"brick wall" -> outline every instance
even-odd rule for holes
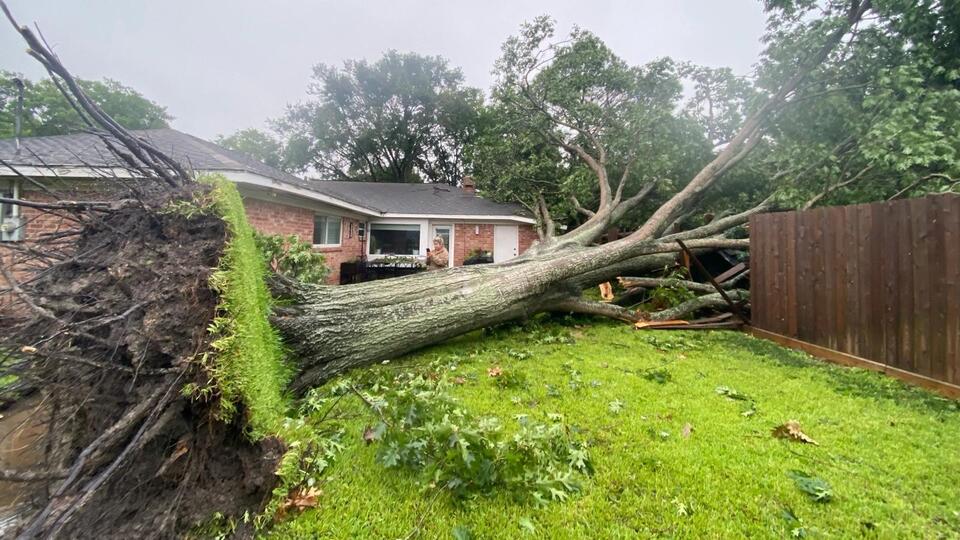
[[[255,229],[262,233],[269,234],[294,235],[304,242],[312,242],[314,223],[314,212],[310,210],[278,203],[248,198],[243,200],[248,220]]]
[[[518,227],[519,231],[518,248],[519,255],[523,253],[530,248],[533,243],[539,240],[539,237],[534,226],[529,224],[523,224]]]
[[[493,237],[494,226],[491,224],[469,224],[455,223],[454,254],[454,266],[462,266],[465,259],[470,252],[477,249],[481,249],[492,253],[494,240]]]
[[[494,248],[494,224],[472,224],[456,223],[455,227],[454,266],[461,266],[469,253],[476,249],[488,251],[492,253]],[[521,224],[518,228],[518,254],[525,252],[539,238],[533,225]]]
[[[354,261],[360,257],[364,251],[363,244],[360,240],[357,233],[359,220],[343,217],[341,224],[341,246],[332,248],[319,248],[316,250],[323,253],[326,258],[328,266],[331,268],[331,273],[328,277],[328,283],[335,284],[339,284],[340,276],[340,266],[342,262]]]
[[[256,199],[246,198],[244,203],[248,219],[252,226],[260,232],[268,234],[296,235],[301,241],[313,242],[314,211],[284,204]],[[359,221],[349,218],[343,218],[341,224],[341,247],[315,248],[315,250],[323,253],[331,270],[327,282],[338,285],[340,277],[340,266],[342,262],[356,260],[363,252],[363,246],[357,235]]]
[[[21,206],[19,210],[22,226],[24,230],[22,242],[0,242],[0,265],[9,270],[16,281],[21,282],[26,280],[36,271],[43,267],[42,263],[34,261],[26,264],[22,262],[23,255],[15,251],[15,247],[23,247],[43,235],[67,231],[75,226],[74,221],[38,209]],[[65,199],[79,201],[105,199],[103,194],[89,189],[69,190],[62,189],[58,186],[57,191]],[[35,202],[56,202],[56,198],[45,193],[31,190],[22,192],[20,198]],[[0,293],[0,308],[10,304],[13,296]],[[0,289],[5,289],[9,286],[4,280],[0,279]]]

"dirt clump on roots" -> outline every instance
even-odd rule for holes
[[[229,425],[217,419],[215,397],[203,400],[181,395],[186,383],[207,384],[210,378],[201,359],[210,346],[207,329],[216,312],[217,298],[207,282],[224,250],[227,234],[223,220],[211,213],[169,213],[136,206],[82,217],[74,246],[50,257],[57,262],[22,282],[21,302],[0,314],[0,323],[13,332],[0,339],[8,366],[16,366],[16,376],[27,382],[44,405],[37,414],[46,415],[46,435],[36,440],[34,460],[46,477],[33,501],[31,512],[24,512],[18,533],[33,536],[120,538],[177,536],[217,512],[231,517],[261,508],[274,484],[273,471],[283,449],[274,438],[252,443],[241,426],[242,410]],[[170,207],[158,201],[149,208]]]

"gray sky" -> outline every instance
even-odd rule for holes
[[[517,32],[521,23],[543,13],[552,15],[563,32],[576,24],[599,35],[619,56],[636,65],[664,55],[711,66],[727,66],[744,75],[758,58],[764,21],[759,0],[611,0],[461,1],[397,0],[393,1],[193,0],[6,0],[21,24],[36,22],[69,69],[79,77],[93,79],[108,77],[121,81],[168,108],[176,128],[207,139],[246,127],[265,127],[265,120],[282,114],[286,104],[304,99],[312,65],[321,62],[340,65],[344,59],[375,59],[388,49],[444,56],[464,71],[467,84],[488,90],[493,80],[490,72],[505,38]],[[38,64],[24,53],[24,44],[5,20],[0,28],[0,68],[21,72],[34,79],[44,75]]]

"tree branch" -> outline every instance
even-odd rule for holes
[[[614,304],[587,300],[578,298],[566,300],[551,307],[551,311],[578,313],[594,315],[616,319],[628,322],[636,322],[641,320],[637,313],[628,309]]]
[[[719,293],[714,293],[698,297],[685,302],[677,306],[649,314],[650,320],[659,321],[681,319],[686,316],[702,309],[712,308],[712,309],[729,307],[726,301]],[[748,291],[737,289],[729,292],[728,295],[735,301],[740,301],[748,299],[749,295]]]

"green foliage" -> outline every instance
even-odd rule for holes
[[[275,474],[278,479],[270,501],[255,522],[259,529],[264,527],[275,517],[287,499],[297,490],[303,488],[309,489],[319,485],[323,476],[344,448],[342,441],[344,434],[343,428],[334,422],[329,422],[328,415],[339,399],[330,399],[317,389],[311,389],[301,402],[295,417],[285,419],[280,431],[283,440],[288,442],[286,451],[279,462]]]
[[[22,136],[42,136],[75,133],[87,128],[79,116],[52,82],[48,79],[33,82],[16,73],[0,70],[0,138],[8,138],[14,135],[17,92],[13,79],[18,78],[24,82]],[[90,99],[121,125],[129,129],[145,129],[169,127],[168,122],[173,119],[163,107],[149,100],[133,89],[110,78],[102,81],[91,81],[83,80],[77,81]]]
[[[665,384],[672,380],[672,375],[668,368],[661,366],[662,367],[649,368],[643,372],[642,377],[646,380],[660,384]]]
[[[322,64],[316,65],[309,92],[314,99],[306,103],[290,106],[287,115],[276,125],[287,139],[285,162],[300,170],[311,168],[330,178],[402,182],[428,181],[457,184],[464,174],[463,145],[475,136],[482,95],[479,90],[464,86],[461,70],[450,67],[445,58],[390,51],[377,61],[348,60],[342,69]]]
[[[849,204],[902,196],[914,196],[956,188],[960,167],[960,65],[957,54],[960,44],[955,32],[945,29],[954,27],[959,13],[955,2],[912,2],[892,0],[873,3],[869,24],[858,26],[855,34],[849,34],[842,53],[833,56],[815,71],[810,81],[797,92],[792,105],[780,113],[769,129],[770,145],[759,148],[751,164],[777,182],[779,199],[785,204]],[[794,58],[800,57],[844,18],[847,2],[830,1],[821,3],[779,2],[771,5],[766,48],[756,84],[769,92],[781,83]]]
[[[527,384],[527,378],[524,372],[517,369],[507,369],[497,368],[501,370],[498,376],[492,377],[495,386],[501,389],[513,389],[525,387]]]
[[[239,405],[243,406],[251,436],[257,438],[276,433],[280,428],[289,405],[286,389],[292,370],[286,365],[279,336],[269,323],[271,299],[265,283],[266,267],[254,239],[253,229],[247,222],[241,198],[234,185],[218,174],[200,178],[202,182],[212,185],[211,195],[215,208],[227,224],[229,238],[219,266],[210,277],[210,285],[220,296],[217,314],[208,331],[214,338],[212,345],[216,355],[204,357],[205,369],[213,375],[209,386],[204,388],[190,388],[186,390],[200,396],[214,394],[218,397],[222,419],[230,419],[236,412]]]
[[[665,277],[664,283],[650,291],[646,302],[642,308],[648,311],[657,311],[677,306],[687,301],[694,299],[697,296],[680,282],[688,278],[688,276],[685,269],[681,268],[670,272]]]
[[[255,232],[254,236],[257,247],[267,267],[284,276],[306,283],[316,284],[323,283],[330,272],[323,254],[314,251],[310,243],[300,241],[296,235],[269,235]]]
[[[788,474],[798,489],[806,494],[815,502],[823,503],[830,502],[833,496],[830,484],[821,478],[812,476],[805,472],[797,470],[791,470]]]
[[[499,419],[492,417],[475,418],[448,394],[449,383],[443,378],[436,379],[413,373],[402,373],[390,382],[375,382],[362,397],[377,414],[380,420],[371,438],[379,442],[377,460],[387,468],[404,468],[421,472],[431,488],[445,490],[460,498],[500,491],[522,498],[530,498],[538,504],[564,500],[581,489],[577,475],[592,473],[586,446],[574,438],[560,415],[550,414],[546,423],[534,422],[526,415],[516,416],[518,428],[511,438],[504,436]]]
[[[572,194],[587,208],[595,208],[598,200],[596,174],[575,149],[579,148],[596,157],[604,147],[607,173],[615,182],[631,162],[624,194],[630,196],[657,178],[668,190],[672,188],[670,178],[689,178],[710,154],[710,143],[690,118],[676,114],[682,89],[678,67],[671,59],[659,59],[642,66],[630,66],[613,52],[598,36],[576,27],[566,39],[557,39],[555,22],[548,17],[540,17],[522,26],[518,34],[507,39],[494,69],[497,80],[479,139],[466,150],[472,159],[479,188],[497,199],[519,201],[533,208],[539,194],[544,196],[554,218],[573,226],[578,218],[569,199]],[[637,220],[627,219],[628,227]]]
[[[255,128],[248,128],[239,130],[228,136],[219,135],[215,142],[220,145],[246,154],[270,166],[283,170],[288,168],[283,161],[283,147],[281,142],[270,134]]]

